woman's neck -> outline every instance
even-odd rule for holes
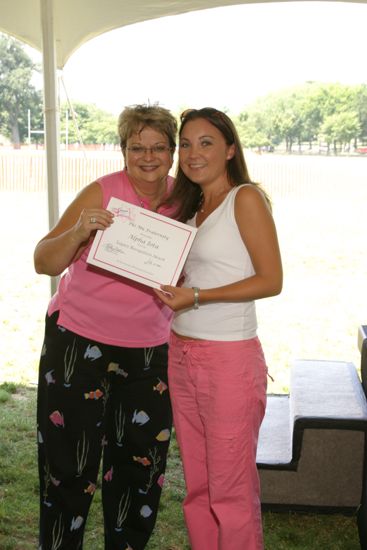
[[[209,212],[209,213],[219,206],[223,201],[232,187],[227,181],[220,188],[210,189],[202,189],[202,199],[199,207],[199,211],[203,213]]]
[[[151,209],[155,210],[162,200],[167,190],[167,177],[161,180],[155,184],[138,182],[133,178],[129,175],[129,180],[131,185],[141,204],[143,207],[142,201],[145,201],[149,203]]]

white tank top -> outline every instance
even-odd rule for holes
[[[242,185],[230,191],[225,199],[204,221],[199,227],[192,247],[184,267],[185,280],[183,286],[207,289],[223,286],[252,276],[255,272],[249,254],[240,234],[235,218],[234,208],[235,198],[238,191]],[[255,337],[257,328],[255,301],[244,301],[242,302],[219,302],[203,304],[196,310],[192,308],[179,311],[175,315],[172,327],[176,333],[189,337],[212,340],[233,341],[248,339]],[[196,214],[188,223],[196,228]]]

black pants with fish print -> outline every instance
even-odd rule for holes
[[[103,455],[102,488],[106,550],[139,550],[145,548],[155,524],[163,481],[172,423],[172,416],[167,383],[167,345],[150,348],[122,348],[105,345],[83,338],[56,324],[58,313],[46,318],[46,329],[40,364],[37,413],[40,490],[40,550],[76,550],[82,548],[84,531],[88,512],[97,483],[100,461]]]

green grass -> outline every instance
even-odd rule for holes
[[[6,393],[8,398],[0,404],[0,550],[34,550],[37,545],[38,503],[38,484],[36,460],[36,440],[35,419],[36,389],[7,383],[0,385],[0,392]],[[359,550],[359,544],[355,517],[339,515],[326,515],[265,512],[263,518],[266,550]],[[172,439],[165,486],[161,502],[158,520],[155,531],[147,550],[189,550],[181,508],[184,491],[182,472],[176,441]],[[85,550],[103,550],[103,529],[100,490],[96,491],[87,526],[84,546]]]

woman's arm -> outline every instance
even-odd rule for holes
[[[100,185],[94,181],[81,191],[68,207],[54,228],[37,244],[34,254],[34,265],[37,273],[55,276],[60,274],[74,261],[80,256],[97,229],[105,229],[110,226],[113,220],[113,214],[102,208],[102,191]],[[96,218],[96,223],[91,223],[91,218]]]
[[[220,302],[233,302],[254,300],[279,294],[282,288],[282,265],[275,225],[269,208],[261,191],[254,187],[246,186],[238,191],[235,202],[235,217],[243,241],[249,253],[255,272],[253,276],[225,286],[209,289],[200,289],[199,296],[199,303]],[[164,293],[156,291],[162,301],[176,311],[194,305],[194,291],[188,288],[173,287],[166,285],[161,287]]]

